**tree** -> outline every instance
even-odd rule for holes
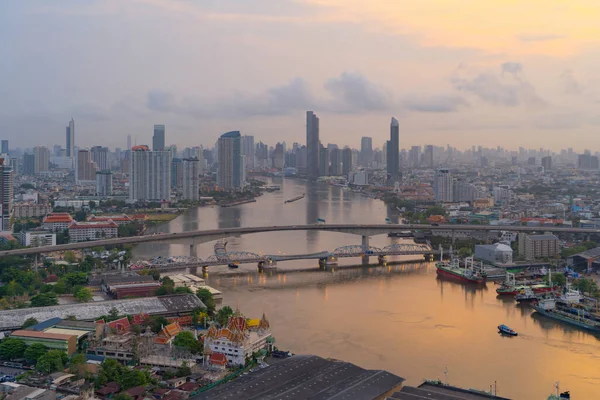
[[[84,287],[80,289],[75,293],[74,294],[75,298],[80,302],[89,302],[92,298],[92,292],[90,288]]]
[[[75,213],[74,218],[77,222],[81,222],[86,220],[87,214],[85,211],[81,210],[76,212]]]
[[[181,377],[188,376],[192,374],[191,368],[188,366],[187,362],[183,362],[181,366],[177,369],[176,375],[179,377]]]
[[[68,357],[66,353],[62,351],[58,350],[49,350],[47,353],[41,356],[36,364],[36,369],[43,373],[49,374],[58,371],[63,370],[65,365],[68,361]]]
[[[105,359],[101,365],[97,380],[100,385],[110,382],[114,381],[119,382],[122,376],[124,367],[120,363],[114,359]]]
[[[39,323],[38,320],[32,317],[24,321],[22,328],[24,329],[37,324]]]
[[[91,200],[90,200],[88,204],[90,209],[95,209],[96,207],[97,206],[95,201]]]
[[[552,284],[556,286],[565,287],[566,285],[566,278],[564,274],[560,273],[556,274],[552,274],[551,280],[552,278]],[[548,277],[546,277],[546,281],[548,282]]]
[[[74,252],[70,250],[65,251],[65,252],[63,257],[65,261],[71,264],[75,263],[77,260],[76,256]]]
[[[55,293],[41,293],[43,294],[38,294],[38,295],[31,298],[31,307],[41,307],[57,305],[58,303],[58,299]]]
[[[18,358],[22,358],[27,347],[24,341],[19,339],[13,338],[8,338],[3,340],[0,344],[0,355],[3,359],[10,360]]]
[[[459,256],[462,257],[462,258],[471,256],[473,254],[471,249],[467,247],[463,247],[459,249]]]
[[[128,389],[133,387],[146,385],[149,381],[149,377],[147,371],[125,369],[121,377],[120,382],[123,389]]]
[[[228,320],[234,313],[231,307],[227,306],[222,307],[217,313],[216,318],[217,322],[222,326],[225,326]]]
[[[197,296],[202,302],[206,307],[209,315],[213,315],[216,307],[214,299],[212,294],[209,290],[204,288],[201,288],[197,290],[196,294]]]
[[[174,294],[193,294],[193,292],[190,288],[186,287],[178,287],[174,289]]]
[[[25,359],[33,363],[37,363],[38,359],[42,356],[47,353],[48,349],[47,347],[42,344],[38,343],[35,343],[28,346],[25,351],[24,354]]]
[[[74,374],[75,374],[79,377],[81,377],[85,375],[86,371],[86,362],[87,364],[86,358],[84,354],[76,354],[71,357],[71,359],[69,364],[69,371]]]
[[[169,323],[167,319],[161,316],[154,316],[153,318],[152,316],[149,325],[152,331],[156,333],[160,332],[160,331],[164,325],[165,326],[169,324]]]
[[[198,353],[202,352],[202,345],[200,341],[195,338],[194,334],[190,331],[183,331],[178,334],[172,343],[176,346],[185,348],[189,350],[194,354],[198,354]]]
[[[62,279],[60,279],[54,286],[53,284],[53,289],[54,293],[59,294],[63,294],[67,293],[67,283]]]
[[[108,322],[116,320],[120,317],[118,309],[117,309],[114,307],[112,307],[109,311],[108,318]]]
[[[133,397],[128,394],[124,392],[120,393],[119,393],[112,398],[114,400],[133,400]]]

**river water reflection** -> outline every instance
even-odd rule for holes
[[[257,317],[264,312],[270,320],[279,347],[299,353],[310,353],[347,360],[368,368],[386,369],[408,379],[408,384],[417,384],[423,379],[444,379],[444,369],[448,369],[447,381],[460,386],[487,389],[497,381],[498,394],[518,399],[544,399],[553,389],[553,383],[559,379],[561,389],[572,391],[574,399],[597,399],[600,386],[600,343],[595,336],[531,314],[531,308],[516,306],[513,301],[497,299],[493,283],[481,289],[438,279],[433,264],[420,261],[386,266],[352,267],[359,259],[345,259],[343,267],[331,272],[317,271],[315,261],[297,261],[280,263],[278,272],[258,274],[255,265],[243,265],[234,276],[224,266],[211,270],[207,283],[224,291],[224,303],[238,308],[248,316]],[[266,194],[253,203],[231,208],[208,207],[191,210],[179,218],[155,229],[166,232],[246,226],[287,225],[314,223],[321,217],[329,223],[384,223],[386,217],[397,222],[397,213],[378,201],[335,187],[282,179],[271,182],[282,186],[282,191]],[[285,253],[292,254],[317,252],[360,242],[359,236],[324,232],[288,232],[247,235],[228,239],[228,250],[242,250],[265,254]],[[158,255],[188,255],[186,245],[153,244],[136,247],[134,258],[148,258]],[[520,333],[516,338],[501,337],[496,332],[496,326],[505,323]],[[372,245],[382,247],[398,240],[376,235],[371,240]],[[213,243],[199,245],[198,256],[204,258],[212,254]],[[306,192],[306,198],[284,206],[283,201]]]

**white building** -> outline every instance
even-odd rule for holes
[[[38,247],[43,246],[56,246],[56,234],[49,231],[28,231],[26,232],[20,232],[19,239],[20,243],[24,246]]]
[[[357,171],[353,174],[352,183],[352,184],[360,186],[365,186],[369,185],[368,180],[368,172],[364,170],[359,170],[361,171]]]
[[[71,243],[80,242],[91,240],[95,240],[115,238],[118,236],[118,225],[111,220],[107,221],[87,222],[73,222],[68,228],[70,241]]]
[[[113,192],[112,172],[108,170],[102,171],[96,171],[96,196],[112,196]]]
[[[44,216],[52,212],[52,206],[45,204],[23,203],[18,203],[14,205],[14,218],[17,219],[35,217]]]
[[[199,160],[195,158],[182,159],[183,191],[183,200],[199,201]]]
[[[42,227],[46,230],[53,232],[61,232],[68,228],[73,222],[72,217],[67,213],[50,213],[45,216],[42,222]]]
[[[436,171],[434,177],[434,200],[437,202],[453,202],[453,180],[452,175],[449,169],[445,168],[441,168]]]
[[[216,353],[224,354],[227,359],[227,364],[233,366],[244,365],[247,357],[251,357],[253,353],[269,347],[273,342],[269,323],[264,315],[260,320],[248,320],[239,314],[230,318],[228,322],[227,327],[219,329],[212,325],[208,330],[204,340],[205,354]]]
[[[129,201],[153,201],[170,200],[171,194],[171,153],[168,151],[149,151],[148,146],[134,146],[131,153],[130,164]]]
[[[13,170],[9,163],[9,159],[0,158],[0,175],[1,179],[0,186],[0,231],[8,232],[12,231],[12,223],[14,208],[14,191]]]
[[[512,264],[513,260],[513,252],[512,248],[508,245],[504,243],[499,242],[494,244],[488,245],[476,245],[474,257],[480,260],[489,262],[493,264]]]

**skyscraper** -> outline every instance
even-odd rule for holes
[[[349,147],[345,147],[342,152],[342,175],[346,176],[347,179],[352,169],[352,151]]]
[[[183,184],[183,199],[186,200],[195,201],[199,200],[199,160],[196,158],[187,158],[182,160]]]
[[[25,175],[33,175],[35,172],[35,155],[26,153],[23,156],[23,164],[22,173]]]
[[[245,157],[245,168],[249,170],[253,170],[255,166],[255,155],[254,136],[248,135],[244,135],[242,138],[242,147],[243,153]]]
[[[96,182],[96,166],[92,159],[90,150],[84,149],[80,149],[77,153],[77,157],[75,165],[75,178],[77,183],[88,182]]]
[[[338,176],[342,174],[341,167],[341,153],[340,149],[336,147],[332,147],[329,151],[329,158],[330,164],[329,175],[332,176]]]
[[[75,155],[74,149],[75,141],[75,130],[74,119],[72,118],[66,128],[66,156],[69,157],[74,157]]]
[[[362,137],[361,140],[360,162],[362,166],[369,167],[373,160],[373,156],[372,139],[371,137]]]
[[[453,180],[451,172],[448,168],[441,168],[436,171],[434,177],[434,200],[437,202],[453,202]]]
[[[392,117],[390,127],[390,139],[387,144],[387,166],[388,180],[391,182],[396,182],[400,180],[399,163],[399,124],[396,118]]]
[[[315,115],[313,111],[307,111],[306,116],[306,131],[307,153],[307,175],[309,179],[316,179],[319,175],[320,144],[319,139],[319,118]]]
[[[434,153],[434,146],[432,145],[426,145],[424,151],[424,165],[429,168],[433,168],[434,164],[434,157],[433,159]]]
[[[125,150],[131,150],[132,144],[132,140],[131,135],[127,135],[127,149]]]
[[[220,188],[228,190],[239,189],[243,187],[245,183],[245,168],[244,168],[241,136],[239,131],[231,131],[221,135],[218,141],[218,160],[217,183]]]
[[[148,146],[134,146],[130,155],[130,174],[129,197],[129,201],[155,201],[170,200],[171,194],[171,153],[168,151],[149,151]]]
[[[9,141],[7,140],[2,140],[1,143],[1,154],[9,154]]]
[[[92,161],[94,161],[97,169],[101,171],[110,170],[109,160],[108,156],[109,154],[109,150],[107,147],[97,146],[93,146],[91,150]]]
[[[0,157],[0,177],[1,175],[0,194],[1,209],[0,228],[1,231],[12,231],[13,201],[14,203],[14,192],[13,171],[9,164],[9,160],[1,159]]]
[[[159,151],[164,151],[165,149],[165,125],[154,125],[153,143],[153,147],[152,149],[154,152]]]
[[[544,169],[544,171],[550,171],[552,168],[552,157],[550,156],[546,156],[541,159],[542,166]]]
[[[112,178],[112,172],[104,170],[106,171],[98,171],[95,173],[96,179],[96,196],[111,196],[113,191]]]
[[[49,150],[45,147],[41,146],[37,146],[33,148],[34,154],[34,173],[37,174],[41,172],[49,171],[49,158],[50,154]]]

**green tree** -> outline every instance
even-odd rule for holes
[[[113,307],[109,310],[108,319],[107,317],[108,322],[116,320],[120,318],[119,311],[114,307]]]
[[[190,331],[183,331],[178,334],[175,338],[173,342],[175,346],[186,348],[195,354],[201,353],[203,348],[201,342],[195,338],[194,334]]]
[[[88,280],[88,276],[87,273],[83,272],[71,272],[66,274],[61,278],[64,279],[68,286],[73,287],[77,285],[83,285],[87,284]]]
[[[79,222],[85,221],[87,216],[87,214],[85,211],[81,210],[74,213],[74,219]]]
[[[42,356],[47,353],[48,349],[47,347],[42,344],[38,343],[35,343],[28,346],[25,351],[24,354],[25,359],[33,363],[37,363],[38,359]]]
[[[168,325],[169,323],[167,319],[161,316],[153,316],[155,317],[151,317],[149,325],[150,328],[153,332],[158,333],[162,328],[164,326]]]
[[[566,276],[562,273],[558,273],[556,274],[552,274],[552,284],[556,286],[565,287],[566,285]],[[546,277],[545,279],[547,283],[549,281],[548,277]]]
[[[190,288],[186,287],[178,287],[174,289],[174,294],[193,294],[193,292]]]
[[[149,378],[149,374],[145,371],[124,369],[123,373],[119,382],[121,383],[123,389],[127,389],[138,386],[142,386],[148,384],[150,379]]]
[[[65,251],[65,252],[63,257],[66,262],[71,263],[71,264],[76,262],[77,260],[76,256],[74,252],[70,250]]]
[[[69,364],[69,372],[75,374],[79,377],[85,376],[86,372],[86,362],[87,364],[86,358],[84,354],[76,354],[71,357]]]
[[[0,355],[3,359],[10,360],[18,358],[22,358],[27,347],[24,341],[19,339],[13,338],[5,338],[0,344]]]
[[[179,377],[183,377],[191,375],[192,373],[191,369],[186,362],[183,362],[181,366],[177,369],[176,375]]]
[[[462,258],[471,256],[473,253],[471,249],[467,247],[463,247],[459,249],[459,256],[462,257]]]
[[[74,295],[76,299],[80,302],[89,302],[92,298],[92,292],[90,288],[84,287],[80,289],[74,294]]]
[[[222,326],[226,325],[228,320],[234,313],[231,307],[227,306],[222,307],[217,313],[216,318],[217,322]]]
[[[24,329],[37,324],[39,323],[38,320],[32,317],[27,319],[26,319],[24,323],[23,324],[22,328]]]
[[[213,315],[215,310],[216,306],[214,298],[212,294],[209,290],[204,288],[201,288],[197,290],[196,294],[197,296],[202,302],[206,307],[209,315]]]
[[[64,351],[56,350],[49,350],[48,352],[41,356],[36,364],[36,369],[43,373],[49,374],[58,371],[63,370],[68,360],[68,356]]]
[[[54,286],[53,284],[53,289],[54,293],[59,294],[63,294],[67,293],[67,283],[62,279],[60,279]]]
[[[97,382],[100,386],[108,382],[113,382],[111,381],[119,382],[123,374],[124,367],[117,361],[113,359],[105,359],[101,365],[100,370],[97,377]]]
[[[133,397],[128,394],[124,392],[122,392],[117,394],[111,399],[116,400],[133,400]]]
[[[58,299],[55,293],[41,293],[43,294],[38,294],[38,295],[31,298],[31,307],[41,307],[57,305],[58,303]]]

